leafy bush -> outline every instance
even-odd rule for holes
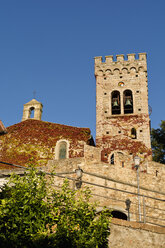
[[[108,237],[110,233],[109,225],[110,221],[110,216],[106,211],[102,211],[98,216],[96,210],[96,204],[89,202],[90,197],[90,193],[89,189],[74,191],[70,190],[68,181],[65,181],[61,189],[57,190],[53,189],[48,182],[49,181],[44,174],[38,174],[36,170],[33,168],[22,177],[15,175],[11,176],[9,182],[5,185],[0,193],[0,240],[1,248],[5,247],[16,248],[29,248],[33,247],[58,248],[70,247],[75,248],[92,248],[96,247],[104,248],[108,247]]]

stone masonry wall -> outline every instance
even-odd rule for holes
[[[99,162],[99,152],[100,148],[96,148],[86,145],[84,151],[84,157],[64,159],[59,161],[57,160],[49,160],[48,165],[41,168],[45,171],[50,172],[55,172],[54,181],[53,186],[58,188],[62,185],[64,178],[68,176],[71,188],[76,189],[76,182],[77,182],[75,170],[79,167],[83,170],[82,185],[83,188],[87,186],[91,189],[92,199],[90,200],[98,202],[98,211],[102,210],[103,206],[106,206],[110,210],[121,212],[128,216],[125,202],[126,198],[131,200],[130,213],[130,221],[131,222],[117,219],[113,219],[111,224],[110,247],[124,247],[128,248],[141,247],[154,247],[158,248],[164,247],[165,237],[163,232],[164,228],[160,228],[158,225],[165,226],[165,210],[164,206],[165,192],[165,165],[154,162],[145,162],[140,164],[139,182],[140,188],[140,207],[141,221],[147,223],[147,224],[138,223],[139,221],[137,186],[137,171],[129,164],[125,163],[124,166],[117,162],[113,165],[101,162]],[[9,173],[9,170],[1,170],[0,174],[1,180],[2,184]],[[22,171],[18,172],[19,173],[23,173]]]
[[[58,173],[62,173],[67,176],[69,172],[69,177],[75,179],[70,181],[71,187],[75,188],[76,175],[75,170],[79,167],[84,171],[82,180],[83,180],[82,187],[86,186],[90,187],[94,201],[99,201],[99,207],[101,208],[105,206],[110,209],[121,212],[127,215],[125,200],[129,198],[131,200],[130,215],[130,219],[133,221],[139,221],[137,186],[137,171],[130,164],[125,164],[123,168],[119,162],[113,165],[101,162],[96,162],[95,155],[94,153],[92,158],[88,159],[88,155],[83,158],[78,158],[68,159],[61,161],[57,161],[53,160],[49,161],[48,166],[46,167],[49,172],[53,170]],[[165,187],[164,183],[165,177],[165,166],[157,163],[144,161],[146,163],[140,165],[139,181],[140,189],[140,208],[141,221],[163,225],[165,226],[165,211],[164,207],[165,191]],[[63,180],[63,179],[56,177],[54,182],[56,186],[61,185]],[[90,153],[90,146],[89,151]]]
[[[116,189],[135,191],[131,185],[136,185],[136,177],[134,172],[129,173],[130,168],[127,169],[118,167],[114,168],[104,163],[98,164],[93,163],[93,165],[91,160],[86,160],[83,158],[75,158],[71,159],[66,159],[62,161],[49,161],[48,166],[43,168],[44,172],[47,167],[48,172],[54,170],[54,172],[59,173],[64,176],[68,176],[71,178],[76,178],[75,174],[66,174],[64,173],[70,172],[74,172],[79,165],[84,171],[82,188],[86,185],[90,187],[92,191],[93,200],[100,200],[100,206],[105,205],[111,209],[115,209],[120,210],[126,213],[125,208],[124,202],[116,201],[115,203],[114,199],[118,200],[126,198],[132,195],[126,195],[122,192],[118,192],[114,193],[109,189],[100,188],[90,185],[84,183],[87,182],[98,184],[105,186],[110,186],[116,187]],[[165,248],[165,228],[153,225],[150,225],[136,222],[131,214],[131,221],[127,221],[113,218],[111,221],[110,228],[109,247],[114,248],[142,248]],[[141,184],[141,191],[145,194],[147,194],[147,190],[142,189],[144,186],[149,189],[162,192],[165,189],[160,187],[164,185],[165,173],[165,169],[163,166],[159,171],[163,177],[156,177],[151,174],[155,171],[151,169],[148,174],[141,174],[140,180]],[[4,182],[8,177],[9,172],[13,174],[13,170],[0,170],[0,184]],[[63,178],[56,176],[54,179],[54,186],[59,187],[63,183]],[[85,173],[97,174],[98,170],[100,171],[100,175],[109,177],[112,180],[110,181],[104,178],[98,178]],[[121,180],[120,176],[121,172],[125,173],[125,184],[120,184]],[[151,201],[150,206],[151,208],[153,203],[155,207],[164,207],[164,202],[162,206]],[[148,192],[149,195],[160,197],[159,193],[154,193]],[[75,181],[70,181],[70,187],[75,188]],[[156,169],[161,165],[155,162],[153,167]],[[23,170],[18,169],[17,174],[23,174]],[[131,199],[133,205],[135,203],[133,199],[137,200],[133,195]],[[148,212],[147,208],[147,214],[154,215],[154,211]],[[159,218],[165,218],[160,215]],[[7,178],[3,178],[6,174]],[[102,208],[100,207],[98,211]],[[61,174],[62,171],[64,174]]]
[[[128,247],[135,248],[142,248],[140,247],[147,248],[164,248],[165,246],[165,229],[160,227],[151,226],[144,224],[139,223],[129,222],[123,220],[113,219],[111,225],[111,232],[109,240],[109,247],[112,248],[130,248]]]

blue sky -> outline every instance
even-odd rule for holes
[[[165,119],[165,81],[164,77],[165,67],[165,0],[154,0],[120,0],[116,1],[106,0],[85,0],[81,1],[77,0],[63,0],[59,1],[53,0],[0,0],[0,82],[1,88],[0,107],[1,105],[0,118],[6,126],[20,122],[22,118],[23,104],[29,102],[33,97],[33,91],[36,91],[36,99],[44,104],[42,120],[58,123],[81,127],[89,127],[95,137],[95,95],[94,56],[101,56],[134,53],[147,52],[148,64],[149,102],[152,108],[151,123],[152,127],[157,128],[162,120]]]

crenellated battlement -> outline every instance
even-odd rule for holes
[[[97,57],[93,58],[95,59],[95,65],[98,64],[98,65],[103,63],[110,64],[114,62],[120,62],[125,61],[129,62],[138,61],[146,61],[147,57],[146,59],[147,56],[146,53],[138,53],[138,58],[136,58],[135,54],[127,54],[127,56],[125,59],[125,55],[121,54],[120,55],[116,55],[115,58],[113,55],[105,56],[105,62],[103,62],[103,60],[102,56]],[[116,56],[116,61],[115,59]]]

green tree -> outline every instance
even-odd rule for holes
[[[56,190],[50,187],[51,183],[44,174],[38,174],[35,169],[30,169],[28,173],[25,173],[23,177],[14,174],[0,192],[0,241],[1,247],[20,248],[42,247],[49,248],[63,248],[61,247],[83,248],[87,247],[92,248],[96,247],[100,248],[104,248],[108,247],[108,237],[110,233],[109,225],[110,221],[110,216],[105,210],[101,214],[97,215],[95,203],[89,203],[90,195],[89,189],[74,191],[70,190],[68,181],[64,182],[62,189]]]
[[[160,128],[156,129],[152,129],[151,134],[151,140],[153,155],[153,160],[157,162],[159,162],[165,164],[165,121],[161,121]]]

